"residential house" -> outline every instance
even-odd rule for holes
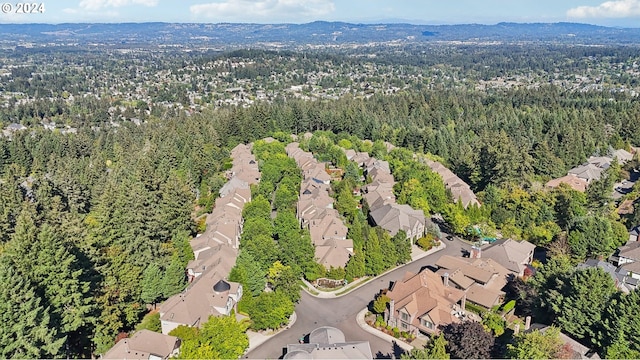
[[[521,241],[517,241],[510,239],[500,239],[486,246],[476,253],[478,257],[490,258],[498,263],[518,276],[523,276],[525,270],[531,263],[533,259],[533,254],[536,246],[525,240]]]
[[[455,202],[461,202],[465,208],[474,205],[481,206],[475,194],[471,189],[469,185],[467,184],[450,170],[439,162],[424,158],[423,161],[435,172],[442,178],[446,188],[450,191]]]
[[[581,192],[585,192],[587,187],[588,183],[585,179],[580,178],[573,174],[568,174],[568,175],[555,179],[548,181],[545,185],[546,187],[551,189],[559,187],[563,183],[567,185],[574,190]]]
[[[353,341],[347,342],[343,332],[336,328],[327,326],[323,326],[312,331],[309,335],[308,343],[291,344],[287,345],[287,352],[282,359],[373,359],[373,355],[368,341]]]
[[[466,292],[466,300],[488,309],[500,304],[503,302],[505,293],[503,289],[513,275],[510,271],[492,259],[484,258],[466,258],[444,255],[437,260],[435,264],[438,268],[437,274],[443,277],[445,286],[453,286]]]
[[[356,163],[359,167],[363,167],[365,163],[367,163],[369,161],[370,157],[368,153],[364,152],[357,152],[350,160]]]
[[[423,236],[425,232],[426,219],[423,211],[413,209],[408,205],[402,205],[394,203],[389,203],[369,212],[369,215],[375,225],[381,227],[389,232],[393,236],[397,235],[398,231],[403,230],[408,238],[416,240]]]
[[[181,342],[177,337],[159,333],[144,329],[134,333],[132,337],[123,339],[119,341],[109,350],[102,355],[100,359],[120,359],[143,360],[165,360],[178,354]]]
[[[356,151],[352,149],[343,149],[343,150],[348,161],[352,161],[352,160],[356,155]]]
[[[323,265],[326,269],[335,268],[344,268],[352,255],[353,255],[353,241],[350,239],[341,239],[330,238],[324,239],[314,243],[315,249],[315,258],[319,264]]]
[[[235,190],[239,189],[243,189],[246,190],[250,189],[249,184],[247,181],[241,179],[237,176],[233,176],[227,183],[225,183],[219,191],[220,197],[225,197],[229,194]]]
[[[623,149],[617,149],[619,150],[615,150],[611,151],[611,156],[612,158],[616,158],[620,164],[624,164],[632,160],[633,158],[633,154]]]
[[[599,167],[596,165],[589,163],[579,166],[569,170],[568,174],[573,175],[587,182],[587,185],[593,181],[600,179],[602,173],[604,169]]]
[[[331,176],[327,172],[324,163],[316,163],[313,167],[307,168],[309,169],[303,171],[303,179],[309,179],[317,183],[321,183],[326,185],[330,184]]]
[[[380,160],[372,157],[370,157],[364,164],[365,175],[368,175],[373,169],[377,169],[385,172],[390,174],[391,173],[389,161]]]
[[[425,269],[417,274],[407,272],[402,280],[394,282],[386,294],[390,299],[389,308],[386,313],[387,323],[391,326],[416,335],[429,335],[439,333],[439,327],[460,321],[464,314],[466,295],[464,291],[451,287],[445,286],[441,277],[429,269]]]
[[[224,244],[220,244],[213,247],[209,246],[201,248],[194,249],[194,255],[195,259],[191,260],[187,265],[187,275],[189,278],[189,283],[208,271],[216,271],[223,274],[229,274],[234,265],[237,255],[236,250]]]
[[[615,254],[613,259],[617,261],[617,265],[620,266],[629,263],[640,262],[640,241],[636,241],[632,242],[629,242],[623,246],[619,247]]]
[[[331,239],[346,240],[348,229],[339,217],[334,212],[321,218],[315,218],[310,220],[309,225],[309,229],[312,243],[315,244],[327,239]]]
[[[224,276],[216,271],[208,271],[195,279],[186,290],[167,299],[160,307],[160,316],[162,331],[163,334],[167,334],[172,330],[181,325],[196,327],[202,326],[211,316],[220,316],[229,315],[241,299],[243,290],[241,284],[225,280],[226,274]]]
[[[612,160],[613,162],[613,157],[603,156],[592,156],[587,159],[587,164],[591,164],[595,166],[604,170],[610,167]]]
[[[388,183],[395,184],[395,182],[394,178],[391,174],[391,173],[384,169],[376,167],[375,167],[368,171],[366,175],[370,177],[372,181],[376,181],[382,183]]]

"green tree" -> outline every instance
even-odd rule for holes
[[[431,336],[430,341],[426,345],[424,349],[420,349],[416,348],[412,349],[408,354],[402,354],[400,359],[450,359],[450,355],[446,350],[447,342],[443,334],[436,336]]]
[[[50,324],[49,309],[45,309],[41,304],[42,300],[35,292],[32,285],[27,278],[18,273],[6,260],[2,259],[0,263],[0,282],[2,286],[0,290],[0,317],[2,321],[0,325],[0,355],[4,358],[54,358],[62,355],[62,347],[66,339],[58,334],[54,324]]]
[[[487,329],[492,332],[495,337],[501,336],[505,331],[506,325],[506,321],[500,315],[490,311],[483,314],[482,318],[482,323],[485,327]]]
[[[188,330],[186,329],[174,329],[171,334],[175,336],[183,335],[181,348],[178,358],[183,359],[201,359],[205,358],[238,359],[245,351],[249,345],[249,340],[246,332],[246,325],[238,322],[234,316],[221,316],[223,317],[210,316],[207,322],[204,323],[201,329]]]
[[[244,219],[260,218],[261,219],[270,220],[271,212],[271,205],[267,199],[262,195],[258,195],[252,199],[249,203],[245,204],[243,210],[242,215]],[[260,186],[264,185],[261,182]]]
[[[241,283],[249,296],[257,296],[264,291],[266,282],[265,277],[265,273],[250,253],[241,250],[236,260],[236,264],[231,270],[229,276],[229,280]]]
[[[252,322],[251,328],[255,330],[276,329],[286,324],[294,310],[294,305],[287,295],[278,291],[272,292],[263,292],[256,298],[249,312],[250,318]]]
[[[185,269],[182,264],[180,260],[177,256],[174,256],[171,261],[164,274],[162,284],[162,294],[167,298],[173,295],[181,292],[185,288],[186,284],[186,278]]]
[[[154,304],[162,298],[163,292],[163,275],[162,271],[159,266],[155,263],[150,263],[147,267],[143,273],[140,285],[141,287],[141,299],[147,304]]]
[[[392,239],[395,249],[397,259],[397,263],[394,265],[399,265],[407,263],[411,260],[411,244],[410,240],[406,237],[406,233],[401,229]]]
[[[140,324],[137,325],[135,329],[138,331],[144,329],[160,333],[162,331],[161,327],[160,312],[152,312],[154,313],[149,313],[144,316]]]
[[[281,261],[277,261],[269,268],[268,275],[268,280],[274,290],[279,291],[287,295],[287,296],[294,304],[300,299],[300,288],[301,282],[298,275],[293,270],[290,266],[282,265]]]
[[[579,271],[575,271],[568,280],[565,288],[562,292],[550,300],[553,308],[558,309],[558,315],[557,322],[565,332],[571,335],[577,339],[584,339],[587,341],[595,341],[597,332],[602,316],[602,309],[605,308],[613,294],[617,291],[614,283],[609,274],[600,268],[588,268]]]
[[[370,275],[377,275],[383,272],[385,263],[384,262],[382,249],[377,235],[376,231],[370,231],[367,240],[365,241],[364,248],[365,274]]]
[[[385,295],[381,294],[374,300],[373,307],[373,311],[378,314],[382,314],[385,312],[390,301],[390,298]]]
[[[536,330],[529,332],[522,332],[514,336],[513,342],[507,345],[507,356],[513,359],[548,359],[561,358],[563,343],[559,336],[560,332],[559,328],[552,327],[543,332]]]
[[[640,318],[636,315],[640,310],[640,290],[636,289],[627,294],[620,292],[614,293],[604,309],[602,316],[602,320],[599,327],[599,333],[596,337],[599,341],[599,346],[605,349],[608,358],[638,358],[637,354],[640,354],[640,335],[637,330],[640,325]]]

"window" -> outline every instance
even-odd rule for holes
[[[433,329],[433,323],[425,319],[421,319],[422,325],[427,328],[432,329]]]
[[[409,320],[409,318],[408,314],[404,313],[401,313],[401,316],[402,320],[406,320],[405,321]]]
[[[407,328],[408,330],[408,325],[404,322],[401,322],[401,328],[406,330]]]

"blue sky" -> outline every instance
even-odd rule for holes
[[[0,0],[1,4],[13,4],[12,10],[7,14],[0,14],[0,23],[42,22],[47,23],[78,22],[140,22],[151,21],[174,22],[203,22],[208,23],[237,22],[276,23],[282,22],[303,23],[318,20],[358,22],[399,21],[424,24],[448,24],[475,23],[492,24],[503,21],[520,22],[549,22],[568,21],[613,26],[640,27],[640,0],[440,0],[41,0],[45,10],[43,14],[15,14],[17,0]]]

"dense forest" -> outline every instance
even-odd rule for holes
[[[621,217],[611,196],[613,183],[627,176],[637,160],[622,168],[613,166],[583,194],[563,186],[550,192],[542,185],[596,154],[604,154],[610,147],[628,149],[640,140],[640,101],[632,92],[575,89],[553,84],[484,89],[453,86],[447,81],[418,85],[410,83],[392,94],[374,93],[364,96],[347,93],[336,99],[305,100],[282,95],[247,106],[203,106],[194,112],[174,107],[149,106],[142,100],[123,100],[120,96],[82,97],[83,91],[94,91],[84,78],[32,76],[35,67],[16,69],[3,91],[23,93],[23,100],[10,97],[0,112],[4,126],[16,121],[29,128],[0,138],[0,278],[4,285],[0,291],[0,356],[5,357],[36,358],[85,357],[102,353],[112,345],[119,333],[133,330],[153,305],[185,289],[184,267],[193,255],[187,241],[201,230],[194,219],[214,203],[232,147],[271,136],[316,132],[317,136],[302,146],[354,174],[334,186],[337,208],[346,219],[357,255],[334,278],[379,274],[385,269],[408,261],[403,237],[393,238],[367,225],[363,212],[354,212],[349,190],[360,180],[356,170],[334,152],[339,145],[370,152],[389,161],[399,185],[396,190],[399,201],[443,216],[451,231],[465,236],[469,226],[480,226],[486,233],[527,240],[547,249],[550,261],[515,293],[523,299],[523,311],[536,315],[538,320],[561,325],[564,330],[605,353],[628,356],[638,350],[637,332],[619,328],[612,339],[612,322],[623,321],[633,329],[633,320],[607,304],[614,302],[638,310],[637,295],[619,296],[599,274],[574,273],[573,266],[589,257],[607,257],[628,238],[627,229],[640,224],[640,210]],[[297,278],[324,275],[313,260],[308,235],[300,229],[293,213],[301,174],[284,152],[283,144],[256,142],[254,152],[261,163],[263,179],[243,213],[245,223],[240,254],[231,278],[246,284],[247,295],[240,308],[249,313],[266,313],[262,310],[281,305],[279,318],[265,318],[252,324],[258,330],[283,323],[299,297]],[[439,178],[410,154],[419,153],[441,161],[476,190],[483,206],[466,208],[454,204]],[[435,57],[426,63],[400,56],[379,60],[378,66],[415,66],[435,73],[446,57]],[[74,91],[77,99],[68,102],[69,93],[45,97],[40,92],[54,82],[60,89],[88,85]],[[562,54],[564,60],[575,57],[579,68],[589,60],[602,66],[588,51],[571,49]],[[141,62],[139,67],[129,67],[129,84],[143,83],[151,62]],[[76,132],[53,131],[37,126],[45,118],[75,126]],[[504,50],[487,54],[486,64],[503,69]],[[565,309],[569,302],[595,313],[589,321]],[[190,102],[188,91],[178,100],[170,84],[155,89],[168,93],[166,101]],[[599,283],[603,298],[588,298],[587,284]],[[615,54],[621,62],[633,61],[635,55],[624,49]],[[402,148],[388,152],[379,146],[384,140]],[[381,246],[396,251],[382,255],[368,248]],[[243,52],[224,55],[229,58],[265,55]],[[343,55],[320,55],[316,58],[328,63]],[[249,78],[265,76],[258,67],[256,74],[225,75]],[[121,106],[123,117],[114,117],[108,108]],[[131,63],[121,59],[109,65],[119,69]],[[349,56],[344,73],[360,60]],[[636,200],[640,193],[635,188],[624,199]],[[455,71],[479,72],[485,65]],[[92,72],[109,62],[99,58]],[[162,278],[154,287],[142,286],[156,278]],[[114,120],[141,117],[141,123]],[[275,292],[261,292],[267,282]],[[171,66],[188,68],[188,60]],[[160,67],[178,60],[170,56]],[[361,139],[372,139],[374,146],[366,145]],[[486,50],[475,48],[474,57]],[[281,60],[297,54],[283,53]],[[286,61],[287,70],[297,66]],[[624,81],[633,86],[637,78]]]

